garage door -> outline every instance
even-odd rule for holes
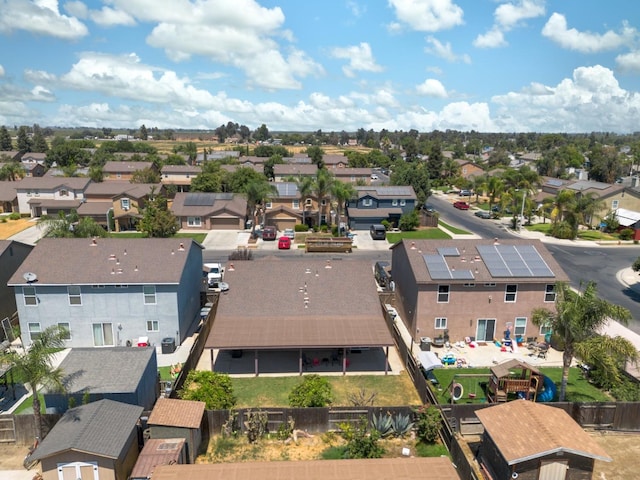
[[[275,226],[276,226],[279,231],[283,231],[288,228],[292,228],[291,229],[295,228],[296,223],[295,219],[274,219]]]
[[[238,219],[234,217],[228,218],[230,217],[225,217],[221,218],[212,218],[211,223],[212,229],[221,230],[235,230],[240,229],[240,224]]]

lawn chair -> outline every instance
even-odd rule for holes
[[[546,359],[548,350],[549,348],[547,344],[539,344],[537,348],[537,358],[541,358]]]

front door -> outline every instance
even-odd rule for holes
[[[566,478],[568,467],[568,461],[544,461],[541,463],[538,480],[565,480]]]
[[[495,319],[478,319],[477,329],[476,334],[476,341],[480,341],[493,342],[494,338],[495,330]]]

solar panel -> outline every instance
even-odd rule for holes
[[[430,275],[432,279],[452,279],[451,274],[444,258],[439,255],[434,254],[430,255],[422,255],[425,262]]]
[[[378,195],[388,195],[386,196],[393,195],[405,196],[411,194],[411,189],[405,186],[392,186],[390,187],[380,187],[376,189]]]
[[[441,247],[437,248],[438,253],[442,256],[460,256],[460,254],[457,248],[458,247]]]
[[[545,277],[555,277],[553,272],[537,250],[533,245],[525,245],[519,246],[518,250],[534,276]]]
[[[484,245],[476,247],[480,254],[492,277],[553,277],[555,276],[549,267],[534,246],[530,245]]]
[[[558,187],[563,185],[565,183],[561,180],[557,179],[551,179],[547,181],[548,186],[549,185]]]
[[[215,199],[214,195],[210,193],[189,193],[186,197],[184,203],[185,206],[213,206]]]

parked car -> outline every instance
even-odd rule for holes
[[[290,238],[288,239],[294,240],[295,236],[295,233],[294,229],[288,228],[284,230],[283,234],[284,236]]]
[[[454,207],[461,210],[468,210],[470,207],[468,203],[464,201],[457,201],[453,203],[453,205]]]
[[[459,195],[460,196],[472,196],[472,192],[470,190],[466,190],[460,190]]]
[[[207,279],[209,283],[216,281],[222,281],[224,274],[224,269],[221,263],[205,263],[204,266],[206,270],[207,274]]]
[[[375,224],[370,226],[370,234],[372,239],[375,240],[385,240],[386,238],[386,229],[383,225],[379,224]]]
[[[492,214],[490,212],[483,210],[479,210],[475,212],[474,211],[474,215],[480,218],[485,219],[490,219],[492,218]]]
[[[379,178],[377,174],[371,174],[371,180],[378,180]]]
[[[432,205],[428,204],[425,203],[423,207],[424,211],[425,211],[428,213],[435,213],[436,211],[436,210]]]
[[[277,230],[275,226],[265,226],[262,230],[262,239],[265,240],[269,240],[267,241],[274,240],[275,242],[277,235]]]
[[[290,249],[291,247],[291,240],[289,237],[283,236],[278,239],[278,249]]]
[[[209,282],[209,290],[215,292],[224,292],[229,290],[229,284],[225,282],[219,281]]]

